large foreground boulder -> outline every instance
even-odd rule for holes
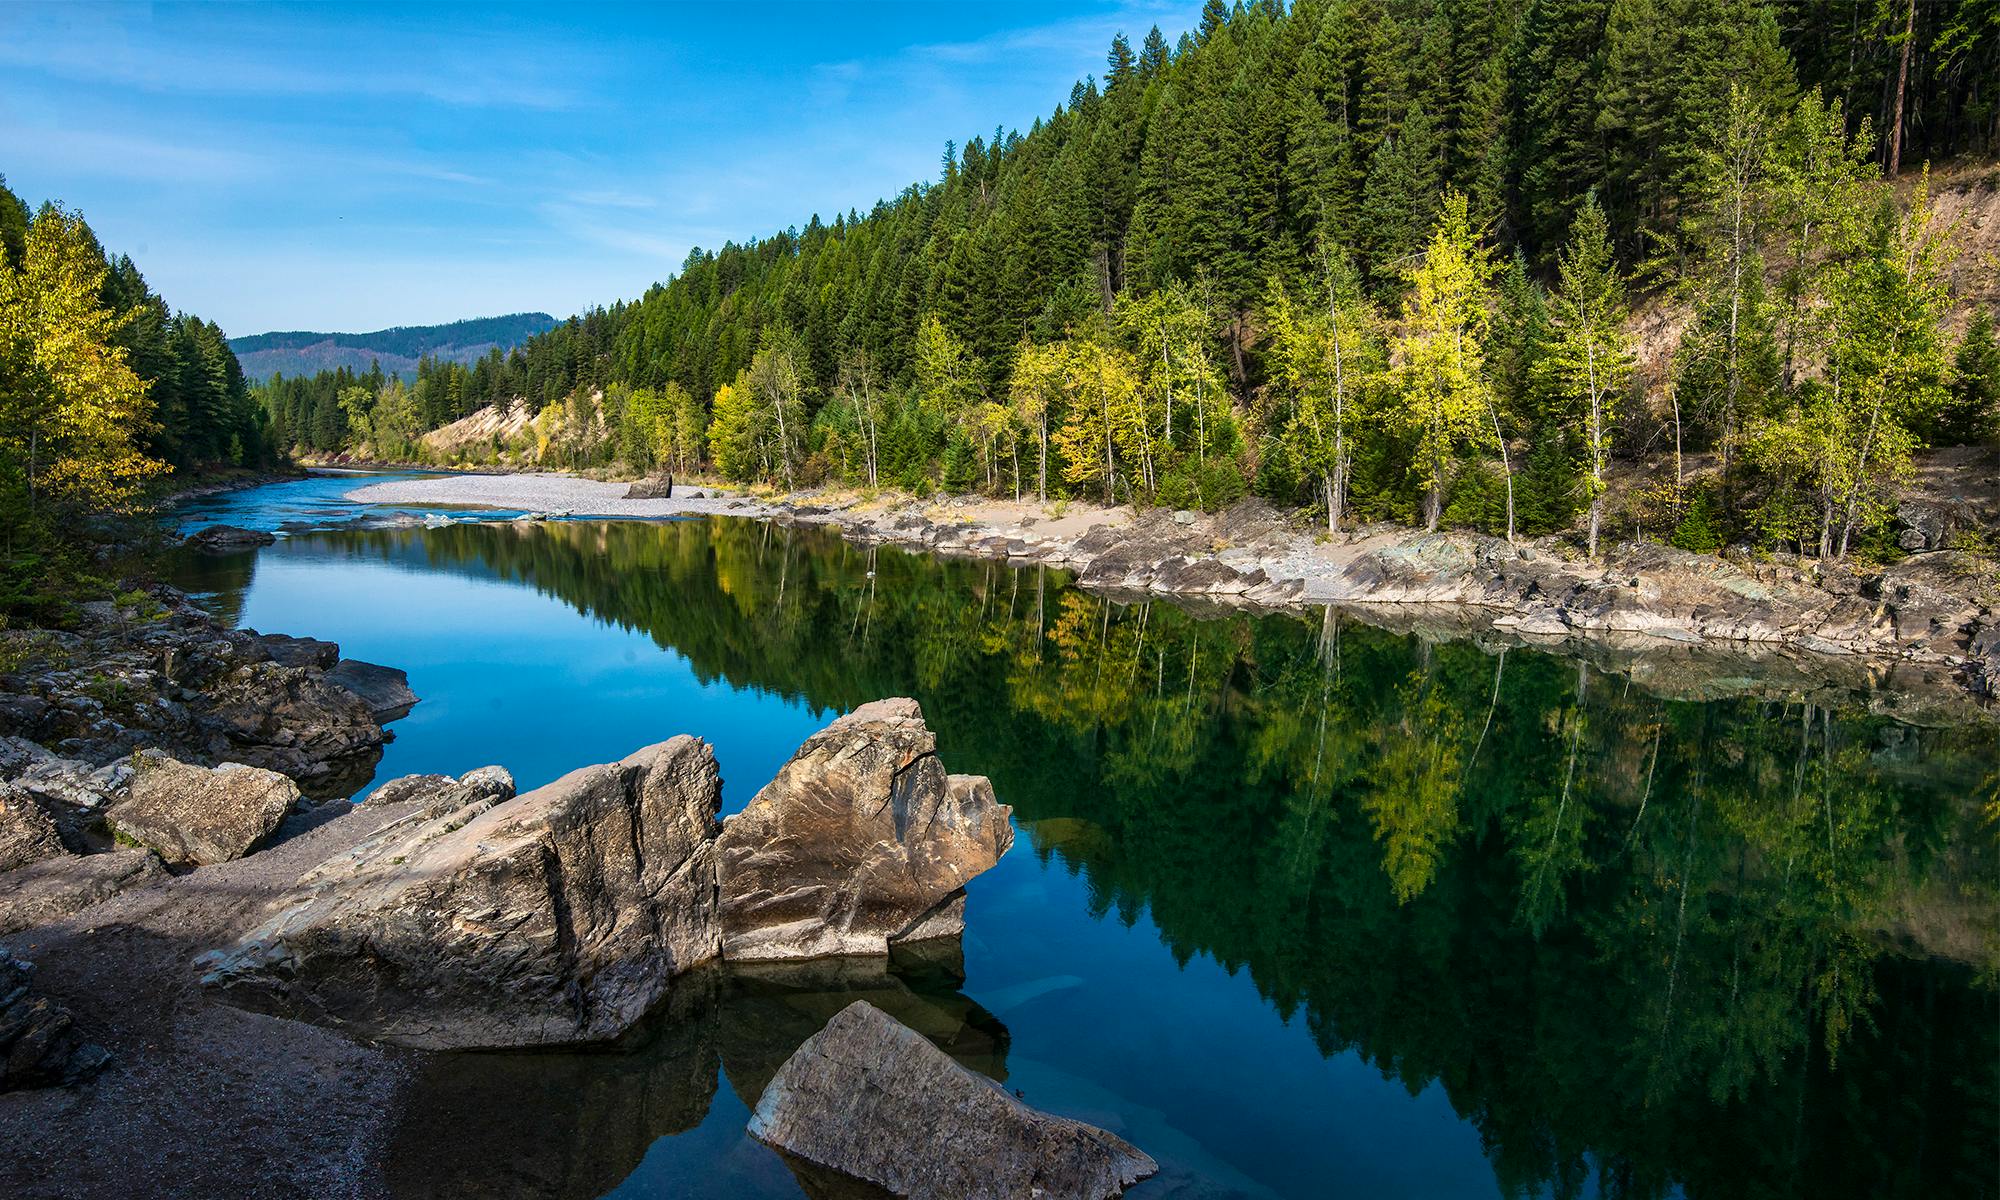
[[[150,749],[135,755],[129,796],[106,812],[106,822],[117,837],[154,851],[170,865],[185,867],[211,865],[243,857],[275,831],[302,796],[295,782],[277,772],[231,762],[212,768],[186,764]]]
[[[866,1002],[856,1000],[801,1046],[776,1073],[757,1103],[747,1129],[753,1136],[796,1157],[916,1200],[1011,1200],[1018,1197],[1101,1200],[1122,1195],[1125,1188],[1158,1172],[1157,1162],[1128,1142],[1099,1128],[1033,1110],[990,1080],[966,1070],[925,1039]]]
[[[618,763],[585,768],[505,803],[489,792],[458,810],[428,817],[421,808],[304,875],[295,891],[274,903],[270,920],[230,948],[205,957],[206,982],[244,1002],[276,1007],[375,1039],[433,1050],[605,1041],[621,1033],[666,995],[671,976],[715,954],[713,838],[721,780],[709,745],[685,735],[640,751]]]
[[[720,917],[725,958],[743,961],[886,953],[891,942],[955,935],[963,931],[963,884],[993,865],[1012,845],[1011,808],[998,804],[986,777],[947,775],[936,753],[936,741],[914,700],[898,698],[866,704],[812,736],[744,811],[728,821],[719,840]]]
[[[69,1011],[34,993],[32,985],[33,965],[0,948],[0,1091],[75,1083],[94,1075],[109,1059],[109,1053],[85,1040],[75,1028]]]

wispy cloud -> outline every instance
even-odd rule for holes
[[[301,24],[299,13],[278,32],[212,24],[200,10],[129,6],[0,4],[0,67],[39,72],[70,80],[160,93],[269,97],[360,96],[416,98],[450,106],[562,110],[577,107],[584,95],[562,81],[591,65],[545,55],[522,54],[519,44],[465,29],[420,55],[398,43],[337,22]],[[162,20],[169,12],[187,19]]]

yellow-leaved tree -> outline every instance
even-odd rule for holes
[[[10,543],[25,523],[46,517],[57,506],[116,512],[130,510],[144,482],[170,469],[141,451],[138,440],[150,427],[151,407],[146,384],[129,365],[125,349],[113,343],[121,320],[100,300],[108,268],[81,217],[54,205],[45,205],[29,225],[18,264],[0,254],[0,485]]]
[[[1411,289],[1406,298],[1394,350],[1395,416],[1417,439],[1416,465],[1424,492],[1424,522],[1428,530],[1436,530],[1460,448],[1485,444],[1489,426],[1507,474],[1507,534],[1513,538],[1512,472],[1485,369],[1484,344],[1490,321],[1492,264],[1469,218],[1465,196],[1447,191],[1439,219],[1423,256],[1410,272]]]

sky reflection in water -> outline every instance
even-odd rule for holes
[[[745,522],[675,521],[342,532],[291,537],[260,553],[189,561],[186,582],[254,628],[336,639],[350,655],[404,667],[423,702],[399,725],[376,778],[502,762],[528,787],[685,730],[715,743],[733,810],[831,715],[883,694],[920,699],[951,770],[990,773],[1022,830],[1015,852],[972,885],[962,960],[704,973],[620,1055],[466,1056],[429,1067],[390,1169],[401,1194],[788,1196],[802,1191],[781,1159],[741,1135],[748,1105],[789,1050],[850,998],[864,994],[1038,1105],[1117,1129],[1163,1161],[1155,1192],[1177,1196],[1995,1195],[1994,833],[1968,798],[1992,789],[1992,728],[1920,729],[1780,698],[1674,702],[1551,655],[1446,644],[1295,617],[1197,617],[1167,604],[1118,605],[1069,589],[1060,573],[929,560]],[[335,507],[344,488],[313,482],[211,503],[215,519],[278,525],[272,514]]]

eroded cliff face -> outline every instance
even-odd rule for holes
[[[890,944],[956,935],[962,930],[963,882],[991,866],[1012,843],[1008,814],[983,777],[947,776],[914,700],[867,704],[813,737],[745,813],[720,826],[721,782],[711,747],[684,735],[513,798],[460,781],[395,781],[384,788],[412,811],[307,873],[271,904],[263,924],[203,961],[206,982],[232,999],[334,1025],[371,1039],[430,1049],[542,1045],[612,1040],[664,1000],[678,975],[718,957],[762,960],[887,953]]]

